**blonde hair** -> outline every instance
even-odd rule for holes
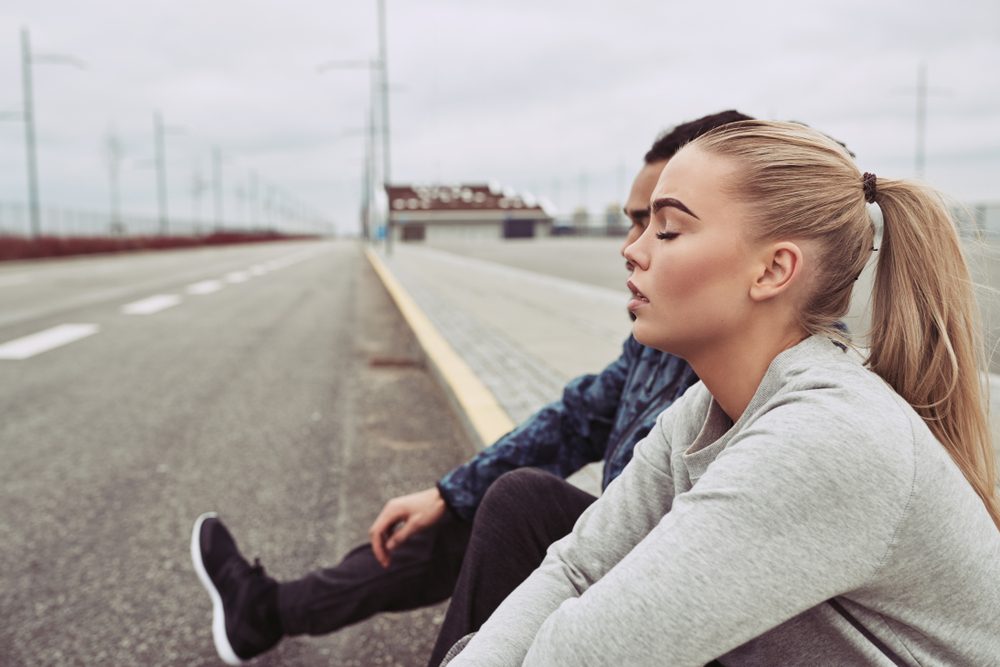
[[[980,497],[1000,529],[1000,501],[997,497],[997,468],[986,417],[981,371],[985,368],[978,315],[969,274],[955,226],[938,194],[913,182],[877,178],[875,200],[883,214],[883,233],[877,256],[872,309],[871,345],[866,365],[880,376],[919,413]],[[797,238],[817,241],[820,254],[812,290],[801,310],[801,324],[807,332],[843,337],[836,325],[847,312],[854,284],[872,254],[875,229],[867,209],[862,175],[842,145],[816,131],[795,123],[744,121],[726,125],[696,139],[692,144],[713,154],[739,161],[737,181],[723,185],[755,210],[751,234],[757,238]]]

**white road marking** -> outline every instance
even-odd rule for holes
[[[21,285],[30,282],[31,278],[25,274],[12,274],[14,275],[0,276],[0,287],[5,287]]]
[[[122,306],[121,312],[126,314],[141,315],[153,314],[174,306],[181,302],[181,297],[173,294],[166,294],[162,295],[157,295],[135,302]]]
[[[268,271],[266,267],[262,265],[255,265],[249,269],[249,273],[253,276],[259,276],[264,274]]]
[[[250,279],[250,275],[245,271],[237,271],[227,274],[224,278],[226,282],[233,284],[245,282]]]
[[[186,290],[188,294],[197,295],[202,295],[212,293],[220,290],[223,288],[223,284],[217,280],[206,280],[188,286]]]
[[[0,359],[15,360],[22,360],[89,336],[98,332],[99,328],[96,324],[63,324],[40,332],[5,343],[0,346]]]
[[[324,249],[319,251],[313,250],[303,251],[280,257],[269,261],[259,266],[268,271],[278,270],[298,263],[310,259],[328,250]]]

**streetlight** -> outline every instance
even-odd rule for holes
[[[191,185],[192,209],[195,236],[201,236],[201,199],[203,192],[208,188],[207,183],[202,177],[200,165],[196,163],[193,173]]]
[[[113,127],[107,133],[105,145],[107,154],[109,173],[111,208],[111,217],[109,231],[113,236],[123,231],[120,209],[120,191],[119,182],[122,157],[122,146],[116,131]]]
[[[390,128],[389,105],[389,83],[387,59],[385,0],[378,0],[379,50],[382,78],[382,94],[383,146],[383,183],[387,197],[390,183]],[[391,201],[387,211],[386,253],[391,255],[391,248],[394,226],[391,215]]]
[[[166,236],[169,224],[167,189],[167,179],[165,149],[165,134],[183,134],[185,130],[179,127],[166,126],[163,121],[161,112],[157,111],[154,115],[154,127],[155,159],[157,179],[158,209],[159,231],[161,236]]]
[[[215,230],[218,234],[222,229],[223,209],[222,168],[222,162],[221,149],[217,146],[212,149],[213,175],[212,184],[214,196],[214,205]]]
[[[382,64],[377,60],[372,59],[367,61],[331,61],[317,66],[317,72],[322,73],[332,69],[353,69],[368,68],[370,77],[370,95],[367,126],[364,132],[367,136],[365,163],[363,178],[365,186],[365,204],[366,216],[363,237],[367,239],[370,230],[375,224],[375,172],[376,168],[374,150],[376,127],[375,116],[376,100],[378,87],[375,75],[382,69]],[[387,254],[391,253],[391,230],[387,221],[385,242]],[[383,159],[388,160],[387,136],[383,136]],[[340,136],[347,136],[358,134],[358,130],[351,130]],[[384,183],[388,184],[388,177],[384,176]]]
[[[242,184],[237,184],[234,189],[235,200],[237,205],[235,218],[238,225],[242,225],[244,218],[244,207],[247,202],[247,192]]]
[[[260,216],[258,192],[258,173],[254,170],[250,170],[249,175],[249,180],[248,193],[249,205],[248,217],[250,224],[251,231],[256,231],[260,223]]]
[[[914,171],[917,178],[923,178],[925,170],[926,158],[927,98],[929,94],[950,94],[952,90],[937,88],[929,88],[927,80],[927,62],[920,61],[917,68],[917,84],[915,88],[903,88],[898,91],[909,95],[915,93],[916,102],[915,123]]]
[[[371,130],[374,134],[374,121],[375,89],[381,88],[382,152],[382,184],[387,196],[391,178],[389,92],[389,80],[387,58],[386,17],[385,0],[377,0],[379,58],[368,61],[349,61],[328,63],[319,67],[320,72],[333,67],[369,67],[371,74],[371,97],[370,124]],[[386,225],[385,248],[387,255],[391,254],[394,225],[391,215],[391,202],[386,212]],[[376,87],[375,76],[376,71],[381,73],[380,85]],[[373,212],[374,194],[373,190],[370,194],[372,201],[369,205],[369,210]],[[368,169],[374,170],[374,160],[370,160]]]
[[[69,64],[85,70],[87,66],[75,56],[56,54],[31,54],[30,39],[28,28],[22,28],[21,33],[22,57],[23,113],[27,159],[29,198],[29,211],[32,235],[36,237],[40,235],[40,212],[37,161],[35,142],[34,109],[31,65],[38,64]]]

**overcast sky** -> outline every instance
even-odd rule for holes
[[[660,129],[728,107],[761,117],[802,120],[844,140],[857,154],[861,168],[884,176],[914,175],[916,85],[919,62],[928,64],[926,181],[965,201],[1000,201],[1000,3],[996,0],[711,2],[413,1],[387,0],[393,182],[489,181],[551,199],[565,213],[582,204],[595,211],[622,199],[645,151]],[[227,217],[239,214],[236,187],[246,187],[253,169],[263,184],[276,187],[331,219],[342,232],[357,229],[368,95],[368,76],[364,70],[316,71],[326,61],[368,59],[377,55],[376,2],[295,0],[141,0],[5,0],[0,7],[0,112],[19,110],[21,103],[20,29],[27,26],[35,54],[69,54],[87,63],[86,70],[51,63],[33,66],[42,206],[108,211],[109,185],[105,139],[112,127],[123,143],[122,198],[126,213],[155,215],[153,112],[159,110],[170,130],[166,139],[170,212],[172,217],[192,217],[194,173],[210,178],[212,147],[222,149]],[[0,121],[0,203],[26,201],[24,133],[20,122]],[[211,196],[201,203],[201,216],[211,218]]]

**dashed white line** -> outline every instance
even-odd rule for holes
[[[121,311],[126,314],[141,315],[153,314],[174,306],[181,302],[181,297],[173,294],[167,294],[165,295],[157,295],[122,306]]]
[[[63,324],[31,335],[10,341],[0,345],[0,359],[13,360],[23,360],[44,352],[67,344],[91,335],[98,332],[99,328],[96,324]]]
[[[100,331],[97,324],[63,324],[34,334],[0,344],[0,360],[23,360],[92,335]],[[187,286],[186,293],[193,295],[203,295],[221,290],[224,286],[223,281],[232,284],[245,282],[254,277],[301,262],[318,253],[311,252],[295,254],[253,266],[246,270],[229,272],[222,280],[204,280]],[[153,314],[177,305],[183,300],[177,294],[159,294],[121,306],[121,312],[125,314],[142,315]],[[0,276],[0,287],[20,285],[31,281],[31,277],[24,274]]]
[[[224,280],[229,283],[233,284],[245,282],[250,279],[249,273],[245,271],[236,271],[228,274],[224,277]]]
[[[31,281],[31,278],[25,274],[14,274],[12,275],[0,276],[0,287],[5,287],[21,285],[25,284]]]
[[[197,295],[202,295],[212,293],[218,291],[223,288],[223,284],[217,280],[207,280],[189,285],[186,289],[188,294]]]

